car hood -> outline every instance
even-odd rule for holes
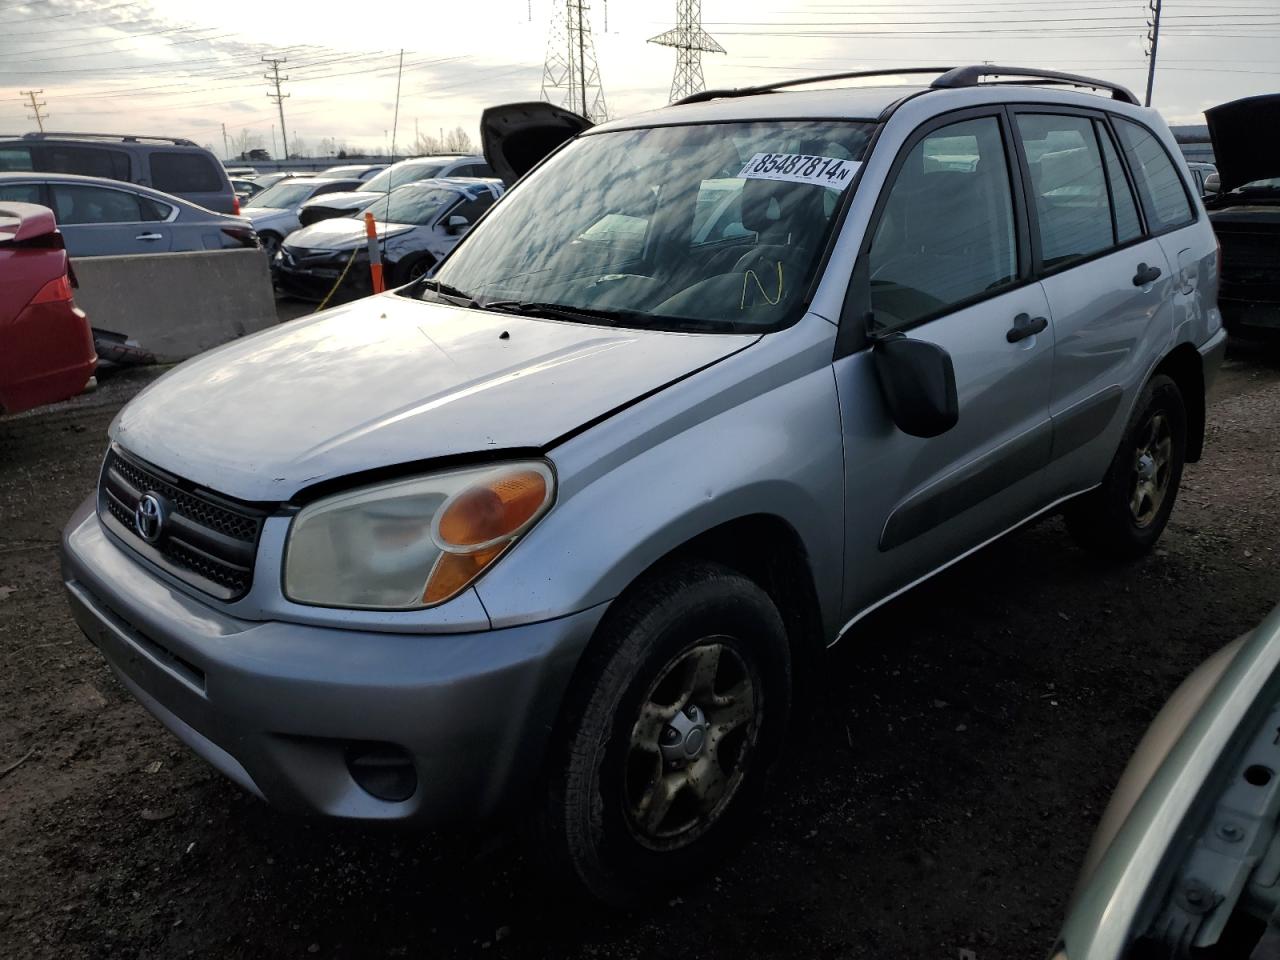
[[[310,198],[302,204],[303,207],[312,206],[320,206],[336,208],[348,205],[355,205],[365,202],[369,202],[385,194],[375,191],[353,191],[332,193]]]
[[[379,467],[507,449],[546,448],[571,431],[757,342],[759,336],[698,334],[611,328],[523,317],[418,301],[389,292],[251,336],[190,360],[151,385],[121,411],[112,426],[112,438],[135,455],[204,487],[244,501],[282,502],[310,485]]]
[[[289,248],[348,250],[367,241],[364,221],[353,218],[332,218],[314,223],[290,234],[285,243]],[[386,239],[415,229],[414,225],[376,222],[376,227],[379,238]]]
[[[1235,100],[1206,110],[1205,115],[1214,149],[1216,165],[1219,173],[1222,194],[1252,181],[1280,177],[1280,94],[1271,94]]]

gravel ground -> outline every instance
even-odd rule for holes
[[[1129,567],[1104,569],[1073,548],[1059,520],[1048,520],[1004,539],[878,612],[837,648],[825,688],[795,736],[753,840],[713,875],[684,887],[673,879],[669,903],[634,915],[556,901],[504,834],[432,836],[283,817],[225,781],[179,744],[126,695],[73,625],[62,598],[54,545],[61,523],[94,484],[106,426],[122,402],[155,374],[105,376],[98,391],[64,405],[0,422],[0,769],[27,758],[0,781],[0,957],[362,957],[665,958],[794,957],[1025,958],[1046,955],[1095,822],[1138,737],[1183,676],[1210,653],[1257,622],[1280,596],[1277,564],[1280,365],[1269,353],[1235,353],[1229,360],[1213,397],[1205,462],[1188,468],[1171,525],[1155,554]]]

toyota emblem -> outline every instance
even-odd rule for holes
[[[148,543],[154,543],[158,541],[163,531],[167,517],[167,507],[165,501],[158,495],[148,491],[140,498],[135,511],[135,526],[139,535]]]

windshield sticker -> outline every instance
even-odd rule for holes
[[[745,179],[759,179],[814,184],[842,191],[852,180],[854,174],[861,165],[859,161],[810,155],[757,153],[743,166],[738,176]]]

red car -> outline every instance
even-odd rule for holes
[[[51,209],[33,204],[0,202],[0,412],[15,413],[80,394],[93,374],[97,361],[92,332],[86,314],[74,304],[70,264]]]

